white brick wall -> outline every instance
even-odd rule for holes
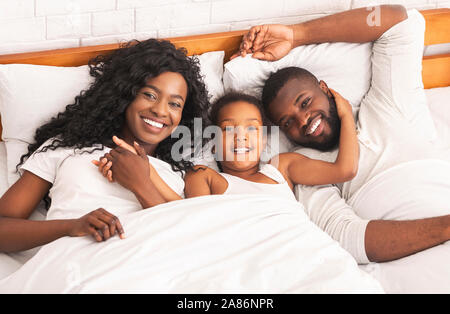
[[[0,0],[0,54],[12,53],[95,45],[153,37],[163,38],[244,29],[256,24],[265,23],[275,23],[292,24],[340,11],[373,4],[390,3],[400,3],[409,8],[427,9],[443,7],[450,7],[450,0]]]

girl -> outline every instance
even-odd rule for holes
[[[350,104],[335,91],[331,91],[335,99],[339,116],[341,120],[341,130],[339,155],[334,163],[311,159],[297,153],[286,153],[276,156],[265,165],[260,167],[260,157],[265,145],[265,140],[262,129],[265,121],[262,106],[258,99],[244,94],[232,93],[225,95],[214,104],[210,113],[210,119],[213,124],[219,126],[222,131],[222,137],[219,142],[221,151],[217,154],[222,161],[218,162],[223,173],[219,173],[212,169],[204,166],[196,166],[194,170],[187,173],[185,177],[185,197],[191,197],[216,194],[265,193],[295,199],[292,191],[295,184],[316,185],[337,183],[352,179],[356,174],[359,154],[354,121]]]
[[[206,89],[201,79],[197,60],[188,58],[184,49],[176,49],[170,42],[151,39],[143,42],[131,43],[109,55],[97,57],[90,62],[90,74],[96,79],[88,90],[82,92],[66,109],[36,131],[35,142],[28,147],[28,153],[23,156],[18,166],[23,173],[21,177],[0,199],[0,252],[20,251],[43,245],[64,236],[92,236],[98,241],[104,241],[118,233],[123,238],[124,230],[117,216],[126,213],[153,206],[168,201],[149,177],[150,166],[146,155],[155,157],[150,160],[170,187],[179,193],[183,193],[184,181],[172,171],[185,171],[193,165],[189,162],[172,160],[170,152],[174,139],[169,138],[171,133],[179,124],[193,129],[193,119],[201,114],[208,104]],[[116,153],[126,157],[133,165],[127,176],[121,176],[120,185],[108,184],[86,160],[97,159],[116,146],[112,140],[113,135],[119,135],[129,144],[136,142],[145,151],[145,156]],[[47,215],[47,221],[33,221],[27,220],[34,209],[48,194],[52,200]]]

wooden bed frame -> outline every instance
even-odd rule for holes
[[[12,63],[58,66],[64,66],[68,67],[85,65],[94,56],[111,52],[119,48],[121,44],[111,44],[107,45],[102,45],[86,47],[52,50],[37,52],[4,55],[0,55],[0,64],[14,64]],[[225,62],[229,60],[230,56],[237,51],[243,35],[247,31],[236,31],[230,32],[219,33],[173,38],[167,38],[178,47],[185,47],[190,55],[200,54],[211,51],[225,51]],[[425,45],[432,45],[446,43],[450,43],[450,9],[445,8],[443,9],[437,9],[420,11],[426,20]],[[425,88],[429,88],[450,86],[450,53],[424,57],[422,75]],[[0,115],[0,141],[2,129]]]

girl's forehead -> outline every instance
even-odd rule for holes
[[[220,109],[218,116],[218,122],[221,123],[227,121],[241,121],[254,120],[258,121],[262,124],[262,117],[261,113],[259,109],[256,105],[243,101],[239,101],[227,104]]]

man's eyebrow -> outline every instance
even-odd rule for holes
[[[161,90],[155,86],[153,85],[146,84],[145,87],[147,87],[155,90],[156,92],[161,93]],[[175,94],[171,94],[170,97],[174,98],[178,98],[182,100],[183,102],[184,100],[184,99],[181,95]]]

